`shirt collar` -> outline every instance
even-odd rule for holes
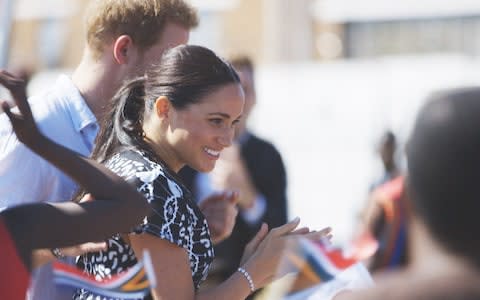
[[[80,92],[69,77],[66,75],[61,75],[55,84],[58,91],[60,91],[60,95],[64,98],[67,109],[73,124],[76,131],[80,132],[86,127],[92,124],[97,124],[97,120],[95,116],[86,103]]]

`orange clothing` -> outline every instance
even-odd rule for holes
[[[407,236],[407,228],[406,224],[408,216],[408,209],[404,197],[404,188],[405,180],[404,176],[398,176],[375,189],[373,193],[373,197],[378,204],[382,208],[383,218],[376,225],[377,229],[375,235],[379,242],[379,249],[375,257],[372,269],[380,269],[399,266],[404,264],[407,258],[406,248]]]

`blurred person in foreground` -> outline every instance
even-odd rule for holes
[[[337,296],[335,300],[386,299],[396,300],[405,299],[444,299],[467,300],[480,299],[480,239],[476,230],[480,225],[478,214],[480,210],[480,88],[462,88],[434,94],[420,112],[407,147],[408,172],[406,186],[412,216],[408,221],[409,231],[410,262],[404,270],[381,275],[377,279],[377,287],[366,291],[346,293]]]
[[[198,19],[196,12],[184,0],[92,0],[86,14],[85,22],[86,30],[86,45],[82,59],[71,77],[63,75],[59,77],[56,83],[44,92],[29,99],[35,119],[41,132],[54,141],[85,156],[90,156],[98,130],[98,122],[104,117],[106,104],[113,96],[125,80],[144,74],[146,69],[158,63],[165,50],[174,46],[187,43],[189,36],[189,30],[197,25]],[[0,118],[0,210],[29,202],[57,202],[71,199],[77,188],[76,184],[59,170],[34,153],[19,141],[8,124],[7,118]],[[236,213],[233,197],[228,198],[222,194],[205,201],[201,208],[206,217],[214,241],[220,240],[230,233]],[[29,294],[32,299],[47,300],[64,299],[70,296],[72,291],[58,291],[52,284],[51,269],[47,266],[35,274]],[[44,255],[51,256],[53,252],[40,250]]]
[[[1,106],[11,122],[18,139],[33,151],[53,164],[89,191],[98,200],[79,204],[73,202],[59,203],[36,203],[20,205],[0,212],[0,259],[2,267],[0,274],[0,299],[25,300],[31,270],[47,262],[44,257],[33,250],[40,248],[69,246],[92,240],[100,240],[118,231],[127,231],[138,224],[149,212],[147,200],[125,181],[101,165],[53,142],[40,133],[36,125],[26,98],[25,82],[4,71],[0,71],[0,83],[11,91],[19,110],[11,110],[7,102],[1,101]]]
[[[256,95],[254,77],[254,67],[252,61],[247,56],[238,56],[229,61],[239,74],[245,97],[243,115],[235,129],[235,143],[230,147],[224,150],[217,164],[211,173],[199,173],[188,167],[184,168],[180,173],[181,176],[194,193],[197,201],[212,193],[228,190],[233,190],[239,193],[238,205],[239,209],[235,226],[230,237],[215,247],[216,258],[220,261],[213,266],[212,273],[215,281],[221,281],[226,279],[234,273],[239,265],[243,250],[248,241],[252,239],[263,223],[267,223],[270,228],[276,227],[287,222],[287,201],[286,194],[287,182],[285,168],[280,154],[271,143],[253,134],[247,127],[249,117],[256,103]]]

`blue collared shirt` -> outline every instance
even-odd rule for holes
[[[35,202],[54,202],[70,200],[77,188],[76,184],[68,177],[55,167],[29,149],[19,141],[13,131],[6,115],[2,114],[0,118],[0,210],[21,204]],[[69,77],[62,75],[50,89],[29,99],[33,114],[40,130],[52,140],[86,156],[90,155],[98,129],[97,120],[85,102],[80,93]]]

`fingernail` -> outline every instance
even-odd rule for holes
[[[294,218],[291,222],[294,222],[295,223],[300,221],[300,219],[298,216]]]

